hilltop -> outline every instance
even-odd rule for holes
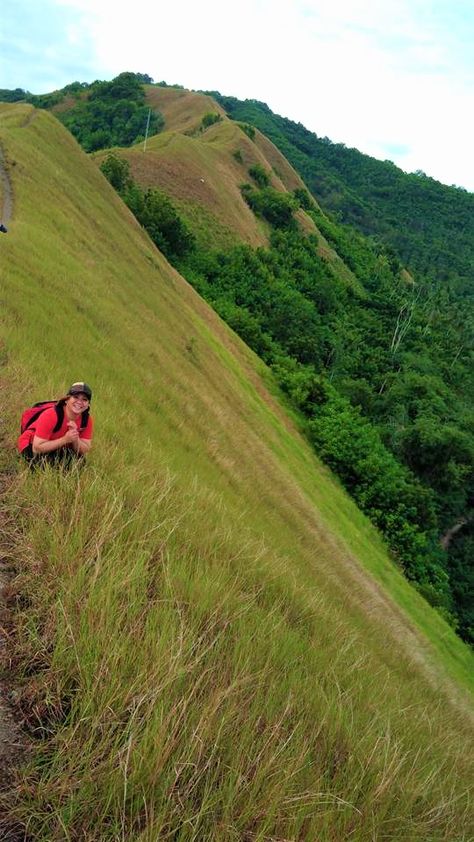
[[[301,178],[275,146],[259,131],[230,120],[210,97],[183,89],[146,86],[146,102],[164,117],[164,130],[148,139],[145,155],[143,145],[120,149],[120,156],[129,163],[132,177],[144,188],[158,188],[168,195],[204,248],[226,248],[241,242],[255,247],[269,245],[270,227],[265,221],[256,217],[243,198],[241,187],[249,178],[248,172],[252,166],[259,165],[269,173],[271,186],[279,192],[289,194],[305,186]],[[346,283],[356,284],[353,274],[340,258],[308,215],[301,209],[296,216],[303,231],[319,235],[319,251],[337,276],[343,277]],[[106,153],[97,152],[97,162],[102,163]]]
[[[30,765],[21,772],[8,809],[36,840],[59,838],[98,840],[175,838],[215,840],[281,838],[302,839],[468,839],[469,819],[466,784],[473,772],[465,748],[470,732],[470,652],[409,584],[389,558],[382,540],[300,434],[301,417],[289,410],[270,370],[221,320],[159,252],[92,161],[52,115],[21,104],[1,106],[0,140],[15,203],[7,237],[3,237],[2,415],[4,422],[3,474],[11,483],[4,502],[9,524],[2,550],[18,567],[15,645],[11,657],[18,677],[17,698],[35,741]],[[91,464],[79,476],[18,471],[12,448],[17,418],[26,402],[51,396],[78,375],[93,383],[97,432]]]

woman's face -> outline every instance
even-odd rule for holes
[[[79,394],[69,395],[67,402],[67,406],[75,415],[79,415],[88,408],[89,404],[89,400],[84,393],[77,393]]]

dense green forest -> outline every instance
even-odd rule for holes
[[[292,405],[301,411],[307,436],[362,508],[385,536],[394,557],[425,597],[443,613],[466,641],[474,642],[474,575],[471,562],[474,539],[474,411],[474,367],[473,196],[460,189],[446,187],[422,174],[407,175],[389,162],[380,162],[310,133],[304,127],[273,114],[265,104],[214,95],[252,140],[257,126],[281,149],[318,200],[319,207],[303,189],[284,195],[270,187],[270,174],[260,167],[251,167],[241,192],[254,213],[272,225],[270,248],[235,247],[224,252],[207,252],[199,246],[168,198],[156,190],[144,190],[132,182],[126,162],[111,155],[102,168],[156,244],[242,338],[267,362]],[[60,92],[36,98],[19,91],[0,92],[0,98],[27,99],[44,108],[67,101],[68,109],[57,114],[87,150],[132,142],[133,131],[114,134],[114,120],[106,131],[103,119],[125,101],[143,110],[143,84],[152,81],[142,74],[122,74],[110,83],[74,84]],[[302,235],[293,213],[300,205],[312,216],[319,230],[357,277],[359,289],[345,285],[318,254],[318,236]],[[163,125],[158,115],[153,132]]]
[[[163,128],[164,120],[160,113],[149,109],[145,104],[144,84],[152,81],[148,75],[126,72],[120,74],[110,82],[98,80],[90,84],[75,82],[58,91],[43,95],[34,95],[20,89],[12,91],[0,90],[0,101],[27,101],[39,108],[52,108],[61,105],[56,111],[56,115],[78,140],[85,150],[89,152],[114,146],[129,146],[144,139],[147,126],[150,134],[156,134]]]

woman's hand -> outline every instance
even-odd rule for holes
[[[63,437],[66,444],[76,444],[79,437],[79,432],[76,423],[73,421],[68,421],[68,428],[66,432]]]

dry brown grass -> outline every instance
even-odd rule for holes
[[[172,133],[165,133],[151,139],[145,154],[142,147],[120,150],[120,156],[129,161],[132,176],[143,188],[155,187],[164,191],[172,200],[204,208],[216,220],[217,224],[232,232],[239,240],[253,246],[264,245],[268,242],[264,227],[256,218],[242,198],[240,186],[244,178],[232,156],[218,147],[208,145],[199,139]],[[104,158],[104,152],[96,156],[98,163]]]
[[[269,227],[252,213],[239,192],[242,184],[251,180],[247,172],[251,166],[258,163],[270,174],[272,187],[286,193],[305,186],[300,177],[273,143],[257,130],[253,141],[242,131],[237,123],[228,119],[219,105],[206,95],[178,89],[153,87],[147,87],[147,101],[162,112],[165,118],[165,131],[149,140],[145,154],[142,146],[119,150],[119,154],[129,161],[133,178],[143,187],[157,187],[176,202],[183,216],[202,244],[208,247],[225,247],[233,240],[255,247],[268,245]],[[329,245],[312,220],[303,210],[295,214],[299,224],[305,233],[318,235],[320,256],[325,259],[335,276],[352,286],[359,286],[353,274]],[[206,113],[220,113],[222,121],[201,132],[201,120]],[[99,165],[106,153],[93,156]],[[203,209],[206,216],[201,220],[198,209]],[[233,156],[237,152],[241,155],[241,162]]]
[[[224,111],[212,98],[205,95],[175,88],[166,88],[151,86],[146,86],[146,99],[148,104],[162,113],[165,120],[166,130],[182,133],[192,131],[198,128],[204,115],[208,113],[218,113],[224,116]]]

